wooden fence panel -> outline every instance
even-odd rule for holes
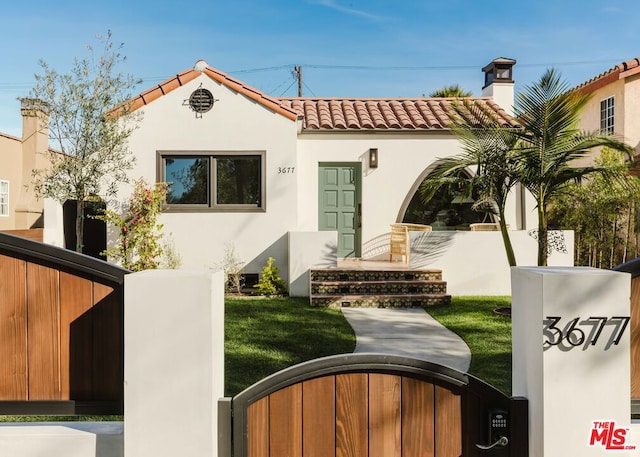
[[[303,389],[303,456],[308,457],[335,457],[335,376],[327,376],[303,382]]]
[[[434,457],[435,448],[434,429],[434,385],[426,382],[411,378],[402,378],[402,441],[403,457]]]
[[[27,319],[26,310],[26,261],[0,255],[0,400],[26,399],[28,394],[27,383],[27,343],[26,324]]]
[[[91,311],[93,327],[93,364],[94,396],[107,400],[116,400],[122,396],[123,363],[124,349],[123,292],[120,287],[115,289],[94,281],[94,305]]]
[[[337,375],[336,380],[336,457],[367,457],[368,453],[368,380],[367,373]]]
[[[400,409],[401,401],[401,380],[400,376],[371,373],[369,377],[369,457],[401,457],[401,413]]]
[[[93,349],[93,343],[91,315],[87,313],[93,305],[93,281],[61,271],[60,276],[60,300],[62,304],[60,314],[60,333],[61,354],[60,361],[61,383],[61,399],[91,400],[93,395],[93,377],[86,374],[91,373]]]
[[[296,384],[271,394],[269,401],[269,441],[270,455],[275,456],[302,457],[302,384]]]
[[[61,400],[60,377],[60,331],[59,317],[60,313],[59,290],[59,271],[48,267],[32,263],[27,263],[27,316],[28,351],[29,400]]]
[[[0,414],[122,414],[123,406],[124,327],[123,286],[126,270],[74,252],[0,232]]]
[[[438,457],[459,457],[462,453],[462,433],[461,400],[460,396],[447,389],[436,385],[435,392],[435,455]]]
[[[640,398],[640,275],[631,280],[630,329],[631,370],[631,397],[636,399]]]
[[[269,420],[269,397],[264,397],[249,406],[247,413],[248,427],[251,432],[248,437],[248,456],[253,457],[269,457],[269,437],[270,433]]]

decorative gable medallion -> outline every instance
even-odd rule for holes
[[[214,104],[218,100],[214,98],[212,93],[208,90],[200,87],[190,95],[189,99],[184,101],[183,105],[189,106],[191,110],[195,112],[197,118],[202,118],[203,113],[205,113],[211,110]]]

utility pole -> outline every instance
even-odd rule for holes
[[[298,85],[298,97],[302,97],[302,70],[301,66],[294,66],[295,77],[296,77]]]

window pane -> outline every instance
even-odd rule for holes
[[[216,204],[223,205],[241,204],[261,206],[260,196],[261,188],[261,160],[260,156],[228,156],[216,158]]]
[[[9,196],[8,194],[9,190],[9,182],[4,180],[0,181],[0,215],[7,216],[9,212],[8,210]]]
[[[180,156],[178,157],[165,157],[165,180],[171,183],[168,190],[167,199],[167,203],[172,204],[209,204],[209,157],[188,157]]]

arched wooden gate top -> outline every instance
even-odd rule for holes
[[[60,270],[64,270],[81,275],[90,276],[111,287],[120,286],[124,283],[124,278],[130,271],[95,258],[62,248],[34,241],[29,239],[0,232],[0,254],[29,261]]]
[[[517,414],[519,418],[505,434],[513,435],[512,445],[497,451],[496,455],[523,455],[522,439],[526,442],[526,400],[515,400],[475,377],[441,365],[400,356],[361,353],[336,355],[313,360],[285,369],[256,383],[233,398],[233,456],[238,457],[273,457],[284,454],[304,457],[322,455],[380,455],[381,447],[392,446],[384,451],[384,455],[457,455],[481,455],[475,444],[487,444],[492,437],[488,427],[490,411],[500,411],[507,416]],[[385,424],[385,432],[379,430],[379,424]],[[431,453],[424,454],[425,445]],[[325,452],[318,452],[325,445]]]

